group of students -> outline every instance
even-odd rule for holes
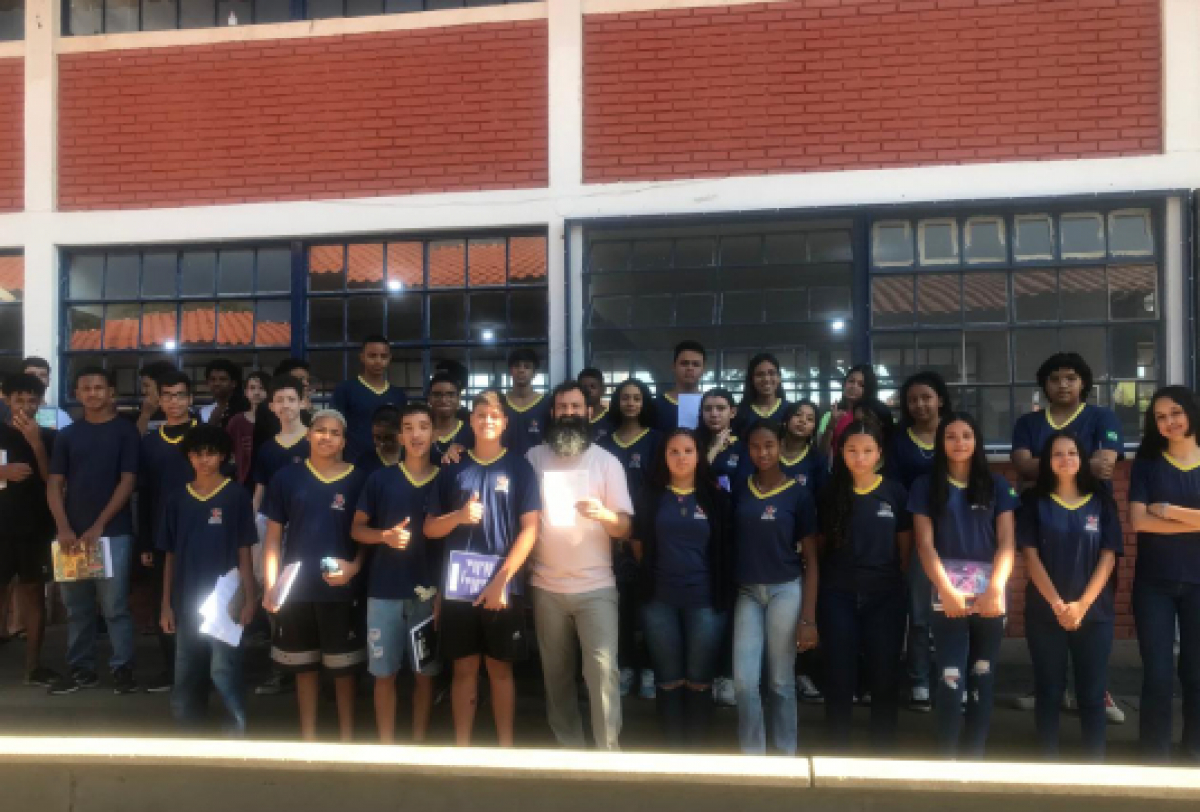
[[[617,384],[606,404],[604,375],[591,368],[544,396],[533,389],[539,359],[522,349],[509,356],[511,391],[483,390],[463,409],[461,369],[436,373],[421,404],[387,381],[390,350],[383,336],[369,336],[361,347],[362,375],[337,386],[329,409],[311,409],[304,361],[293,361],[271,378],[220,365],[208,372],[231,379],[208,413],[193,410],[190,378],[173,368],[148,371],[138,423],[114,416],[112,381],[100,368],[79,369],[73,384],[84,418],[55,434],[33,421],[46,384],[31,375],[11,375],[2,386],[13,416],[0,430],[3,528],[9,578],[41,584],[51,537],[68,550],[107,538],[115,577],[61,585],[70,620],[69,675],[56,677],[32,661],[28,680],[59,694],[94,686],[97,599],[113,644],[113,685],[119,693],[136,690],[127,577],[136,556],[157,569],[174,713],[186,725],[202,719],[208,682],[221,694],[230,731],[245,731],[240,649],[201,634],[198,607],[222,574],[236,568],[243,596],[236,619],[251,625],[260,605],[271,617],[272,657],[279,674],[294,677],[303,737],[315,739],[320,668],[333,674],[341,737],[351,738],[356,678],[364,663],[373,677],[380,740],[394,741],[398,672],[413,671],[412,739],[424,740],[432,711],[435,677],[448,666],[456,742],[471,743],[481,667],[487,674],[498,742],[512,745],[515,696],[512,667],[539,646],[550,727],[564,747],[585,745],[577,685],[581,660],[596,747],[619,747],[622,696],[634,690],[655,700],[663,735],[671,748],[705,746],[719,678],[731,677],[743,752],[797,752],[797,666],[802,694],[823,694],[830,747],[850,746],[854,702],[870,698],[870,743],[883,752],[893,747],[902,690],[915,710],[934,710],[939,747],[946,756],[981,757],[987,741],[999,650],[1007,615],[1006,586],[1019,552],[1029,574],[1025,610],[1038,740],[1045,756],[1058,755],[1060,710],[1071,667],[1086,756],[1104,758],[1108,666],[1122,531],[1110,481],[1125,446],[1113,412],[1087,402],[1093,373],[1078,354],[1056,353],[1037,372],[1048,406],[1016,421],[1011,457],[1024,493],[990,468],[976,420],[952,407],[949,390],[937,373],[920,372],[899,387],[897,424],[869,364],[849,369],[838,403],[825,415],[813,401],[786,402],[779,362],[767,352],[751,358],[740,397],[722,387],[700,391],[707,360],[704,346],[688,340],[674,348],[674,387],[656,396],[636,377]],[[1169,758],[1176,629],[1184,704],[1183,752],[1200,760],[1200,407],[1185,387],[1165,387],[1152,395],[1130,482],[1128,520],[1139,538],[1132,603],[1144,669],[1140,738],[1147,759]],[[421,657],[412,632],[433,618],[437,655]],[[276,585],[299,564],[284,601]],[[128,504],[137,491],[138,533]]]

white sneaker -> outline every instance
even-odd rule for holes
[[[621,668],[619,674],[619,691],[621,697],[627,697],[631,692],[635,678],[635,672],[630,668]]]
[[[1031,692],[1024,695],[1016,697],[1013,701],[1013,707],[1018,710],[1025,711],[1031,711],[1035,709],[1036,700],[1034,692]]]
[[[1119,725],[1125,723],[1125,714],[1115,701],[1109,692],[1106,691],[1104,699],[1106,720],[1110,724]]]
[[[1061,709],[1065,712],[1072,712],[1077,710],[1077,704],[1074,697],[1069,690],[1064,692],[1061,702]]]
[[[932,709],[931,697],[929,688],[921,686],[914,686],[911,691],[909,705],[910,710],[918,712],[930,712]]]
[[[641,684],[638,694],[639,698],[646,700],[654,700],[656,697],[656,691],[655,676],[653,671],[649,669],[644,669],[641,673]]]
[[[716,705],[726,707],[736,707],[736,698],[733,680],[726,677],[719,677],[714,680],[713,689],[713,697]]]
[[[797,693],[800,700],[806,703],[819,703],[823,702],[823,695],[811,678],[805,675],[801,675],[797,677]]]

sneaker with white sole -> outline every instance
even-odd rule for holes
[[[1075,699],[1069,690],[1064,692],[1061,702],[1061,709],[1065,712],[1073,712],[1077,710],[1077,704]]]
[[[797,677],[797,694],[800,701],[811,704],[815,704],[823,702],[823,695],[811,678],[806,675],[801,675]]]
[[[913,711],[926,713],[932,711],[932,702],[929,688],[924,686],[917,686],[912,688],[908,708]]]
[[[633,669],[629,668],[621,668],[619,672],[619,691],[621,697],[626,697],[631,693],[635,679],[635,673]]]
[[[1106,691],[1104,698],[1105,711],[1106,719],[1109,724],[1119,725],[1125,723],[1125,714],[1108,691]]]
[[[653,670],[649,669],[643,669],[641,673],[641,678],[638,696],[644,700],[652,700],[656,699],[656,689],[655,676]]]
[[[719,706],[726,707],[736,707],[736,697],[733,680],[727,677],[719,677],[714,680],[713,689],[713,693],[714,703]]]

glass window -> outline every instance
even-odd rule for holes
[[[109,255],[107,262],[105,278],[105,300],[138,298],[139,293],[140,263],[140,257],[135,254],[121,255]]]
[[[1104,218],[1098,213],[1075,213],[1062,215],[1059,221],[1060,246],[1061,256],[1065,259],[1094,259],[1104,257],[1106,253]]]
[[[961,276],[957,274],[929,274],[917,276],[917,302],[918,322],[923,325],[938,326],[962,323]]]
[[[20,40],[24,38],[24,28],[25,6],[24,0],[0,0],[0,40]]]
[[[254,252],[249,250],[221,251],[219,258],[219,271],[218,294],[223,295],[240,294],[247,294],[253,292],[254,260]]]
[[[1113,320],[1156,318],[1158,314],[1156,290],[1157,268],[1151,265],[1139,265],[1135,266],[1113,266],[1108,271],[1108,289],[1110,313]]]
[[[70,0],[67,12],[69,16],[69,28],[72,35],[91,35],[103,33],[103,0]]]
[[[963,313],[965,322],[974,324],[981,323],[1006,323],[1008,319],[1008,276],[1004,273],[977,273],[963,274]]]
[[[178,325],[177,304],[173,302],[153,302],[144,305],[142,313],[141,336],[141,346],[174,349],[178,344]]]
[[[343,280],[345,261],[345,245],[322,245],[314,246],[309,250],[308,273],[308,280],[309,290],[315,292],[324,292],[337,291],[343,289]]]
[[[385,326],[385,314],[386,298],[380,294],[371,296],[353,297],[347,299],[347,317],[348,333],[347,340],[352,343],[358,343],[369,334],[376,334],[383,333]]]
[[[1052,271],[1021,271],[1013,273],[1013,299],[1016,321],[1052,321],[1058,319],[1057,272]]]
[[[720,244],[721,262],[722,266],[755,265],[761,264],[763,260],[763,239],[761,235],[737,235],[723,238]]]
[[[68,297],[75,300],[100,299],[105,259],[103,254],[77,254],[72,257],[68,274]]]
[[[348,246],[346,262],[347,262],[346,285],[349,290],[381,290],[384,282],[384,247],[382,243],[370,243],[368,244],[352,244]]]
[[[1107,316],[1108,306],[1105,279],[1105,269],[1101,267],[1087,267],[1083,268],[1064,268],[1059,274],[1060,309],[1062,321],[1103,321]]]
[[[930,219],[920,221],[918,225],[918,237],[921,265],[935,265],[956,264],[958,260],[958,225],[954,219]]]
[[[291,5],[291,0],[253,0],[253,23],[274,23],[292,20]]]
[[[768,264],[797,264],[803,262],[807,257],[807,240],[803,234],[785,234],[768,234],[765,239],[765,259]]]
[[[715,265],[716,247],[716,240],[709,238],[687,238],[676,240],[675,247],[675,268],[696,267],[709,267]]]
[[[471,287],[488,286],[502,286],[506,284],[507,242],[503,237],[470,240],[468,244],[468,280]]]
[[[142,255],[142,285],[141,292],[143,297],[158,297],[175,298],[178,294],[177,288],[179,264],[179,255],[175,252],[147,252]]]
[[[255,22],[253,4],[252,0],[218,0],[217,11],[217,26],[226,26],[246,25]]]
[[[310,343],[319,344],[339,344],[346,343],[345,322],[345,300],[341,298],[315,298],[309,300],[309,314],[308,335]]]
[[[911,266],[914,260],[911,223],[907,222],[884,221],[875,223],[872,230],[872,263],[878,267]]]
[[[180,29],[212,27],[216,25],[216,0],[180,0]]]
[[[701,294],[687,294],[679,296],[676,302],[676,313],[675,324],[682,326],[692,325],[701,326],[712,325],[715,314],[715,296],[709,292]]]
[[[214,293],[216,269],[216,253],[211,251],[200,251],[198,252],[183,252],[181,259],[181,268],[180,291],[182,296],[210,296]]]
[[[261,249],[257,251],[257,274],[256,285],[258,293],[286,293],[291,290],[292,258],[290,249]]]
[[[104,0],[104,29],[106,33],[116,33],[136,31],[139,29],[139,0]]]
[[[387,329],[386,334],[392,342],[410,342],[420,340],[424,333],[423,306],[424,298],[418,294],[402,293],[389,294],[387,301]]]
[[[998,263],[1007,261],[1007,253],[1005,219],[994,216],[967,217],[965,225],[964,251],[966,262],[971,263]]]
[[[1150,212],[1144,209],[1130,209],[1109,213],[1109,249],[1112,256],[1119,257],[1152,255],[1154,251]]]
[[[914,321],[914,277],[910,275],[879,276],[872,282],[871,314],[872,324],[877,327],[898,327],[912,325]]]
[[[466,283],[465,268],[466,252],[465,242],[461,240],[444,240],[429,243],[429,284],[431,288],[463,288]]]
[[[1015,233],[1014,256],[1018,261],[1037,260],[1049,260],[1054,258],[1053,222],[1049,215],[1017,215],[1014,219]]]
[[[548,280],[548,260],[546,239],[542,236],[514,237],[509,240],[508,267],[508,284],[513,285],[545,285]]]

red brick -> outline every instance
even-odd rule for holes
[[[24,210],[24,179],[23,175],[24,155],[23,89],[24,85],[23,60],[19,58],[0,59],[0,116],[0,156],[4,157],[0,165],[0,212],[14,212]]]

